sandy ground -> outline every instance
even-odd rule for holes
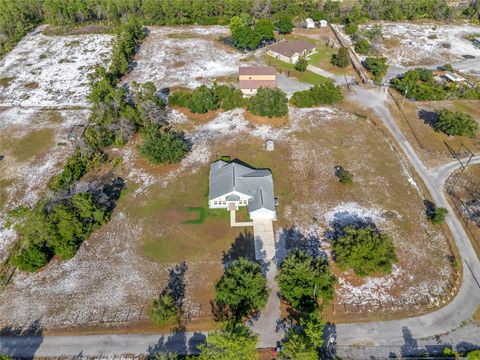
[[[15,48],[0,61],[0,79],[9,79],[7,87],[0,85],[0,105],[45,106],[80,105],[87,105],[86,98],[89,89],[87,76],[97,64],[107,64],[109,59],[112,40],[112,35],[98,34],[59,36],[46,36],[42,34],[43,27],[39,27],[23,38]]]

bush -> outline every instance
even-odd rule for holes
[[[438,119],[435,125],[435,130],[443,132],[448,135],[453,135],[468,136],[474,138],[479,128],[478,122],[468,114],[458,111],[451,111],[447,109],[442,109],[438,114]]]
[[[295,92],[290,100],[292,104],[298,107],[311,107],[323,104],[333,104],[342,101],[343,97],[340,86],[335,86],[332,81],[327,81],[327,82],[314,86],[308,90],[303,91]]]
[[[333,54],[331,59],[331,63],[336,66],[340,68],[345,68],[349,66],[350,64],[350,58],[348,49],[345,47],[341,47],[338,52],[337,54]]]
[[[365,55],[369,53],[371,45],[370,45],[369,41],[365,39],[362,39],[355,43],[355,51],[360,54],[364,54]]]
[[[211,110],[216,110],[219,108],[218,101],[214,92],[205,85],[202,85],[193,90],[189,97],[187,101],[187,108],[194,113],[205,113]]]
[[[140,154],[146,157],[151,162],[154,164],[159,164],[166,163],[171,164],[180,162],[188,151],[189,147],[185,140],[171,133],[162,131],[158,126],[152,125],[144,131],[143,138],[143,142],[139,147]]]
[[[86,172],[88,168],[89,160],[88,156],[82,153],[78,148],[68,159],[66,164],[60,174],[52,178],[49,183],[49,188],[52,190],[58,190],[67,188],[76,181],[80,179]]]
[[[184,91],[178,91],[168,96],[168,104],[171,106],[188,107],[188,103],[191,95],[190,92]]]
[[[33,272],[41,268],[46,265],[49,261],[51,257],[47,249],[42,248],[35,244],[31,243],[24,248],[20,250],[20,253],[12,257],[12,264],[22,271]]]
[[[430,218],[433,224],[440,225],[444,223],[445,223],[445,219],[447,214],[448,214],[448,210],[444,208],[440,207],[435,207],[434,211],[430,214]]]
[[[258,339],[258,335],[254,334],[248,327],[240,323],[227,323],[222,330],[210,333],[207,338],[206,343],[198,346],[199,353],[198,360],[233,360],[237,359],[248,360],[258,359],[257,347]]]
[[[307,70],[308,64],[308,60],[303,56],[301,56],[295,64],[294,66],[295,70],[299,71],[300,72],[304,72]]]
[[[310,310],[316,307],[318,298],[321,298],[323,303],[327,303],[334,298],[336,279],[332,273],[326,259],[315,259],[303,251],[293,249],[282,263],[278,274],[276,278],[279,284],[281,296],[295,308],[301,310]]]
[[[255,263],[244,258],[240,258],[232,263],[231,267],[227,268],[221,278],[216,285],[215,302],[227,306],[234,318],[238,320],[264,307],[267,301],[269,292],[266,286],[266,279],[259,264]]]
[[[339,172],[339,179],[340,183],[345,184],[343,185],[348,185],[353,183],[353,174],[350,172],[342,168],[341,168]]]
[[[254,114],[262,116],[273,117],[278,117],[282,116],[287,115],[288,111],[288,100],[286,94],[282,90],[274,88],[264,87],[260,87],[257,92],[256,95],[250,98],[248,104],[248,110]]]
[[[358,25],[355,23],[351,23],[347,25],[345,25],[344,29],[347,35],[352,35],[358,32]]]
[[[382,79],[386,72],[388,68],[387,59],[384,57],[367,57],[364,62],[365,68],[373,74],[375,83],[380,84]]]
[[[480,350],[476,350],[468,352],[467,356],[467,360],[480,360]]]
[[[237,89],[233,86],[221,85],[214,84],[213,91],[215,95],[218,102],[218,106],[223,110],[226,111],[242,107],[244,104],[244,99],[241,90]]]
[[[173,297],[169,294],[161,294],[158,299],[155,299],[151,308],[149,314],[150,319],[158,325],[161,326],[170,320],[178,316],[178,308],[174,301]]]
[[[370,227],[358,229],[351,227],[346,227],[342,230],[342,234],[333,242],[332,246],[335,256],[335,260],[342,271],[351,267],[358,276],[368,276],[374,273],[380,273],[387,274],[391,273],[393,264],[396,260],[395,250],[391,239],[388,235],[382,234],[378,231]]]

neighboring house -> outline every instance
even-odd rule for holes
[[[328,23],[326,20],[320,20],[319,22],[319,26],[322,27],[327,27]]]
[[[314,53],[316,49],[314,45],[306,41],[302,40],[296,40],[292,41],[282,41],[274,44],[269,47],[267,54],[285,62],[292,63],[296,63],[301,56],[309,57],[310,55]]]
[[[259,87],[277,87],[276,72],[275,67],[239,67],[239,86],[243,94],[247,96],[255,95]]]
[[[228,162],[221,160],[212,163],[210,167],[209,198],[209,208],[224,208],[234,212],[241,206],[247,206],[251,220],[266,219],[276,220],[276,213],[272,174],[270,170],[266,169],[255,169],[237,159]]]
[[[466,81],[464,78],[452,72],[448,71],[443,75],[448,81],[453,82],[462,82]]]
[[[305,27],[308,29],[315,28],[315,23],[312,18],[307,18],[305,21]]]

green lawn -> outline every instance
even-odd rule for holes
[[[351,75],[352,71],[351,65],[344,69],[339,68],[331,64],[331,59],[332,55],[337,53],[338,50],[324,45],[324,46],[317,47],[317,52],[311,56],[309,60],[309,64],[320,67],[325,70],[338,75]]]
[[[294,69],[294,64],[287,63],[267,55],[265,55],[265,60],[269,66],[274,66],[283,72],[289,72],[289,76],[295,76],[299,80],[303,82],[309,83],[314,85],[324,83],[331,80],[325,77],[315,73],[308,71],[308,70],[302,73]]]
[[[13,156],[19,161],[28,161],[36,156],[40,156],[53,146],[55,133],[53,129],[47,129],[49,128],[31,132],[19,139],[13,138],[5,141],[0,148],[11,151]]]

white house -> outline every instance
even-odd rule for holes
[[[301,56],[309,57],[316,50],[315,45],[303,40],[297,40],[291,41],[285,40],[287,41],[281,41],[271,45],[267,51],[267,54],[277,59],[290,63],[296,63]]]
[[[209,191],[209,208],[224,208],[235,212],[240,206],[247,206],[251,220],[266,219],[276,220],[276,214],[275,201],[273,189],[273,178],[270,170],[266,169],[255,169],[237,159],[228,162],[221,160],[212,163],[210,168]]]
[[[305,25],[307,29],[315,28],[315,23],[312,18],[307,18],[305,21]]]
[[[322,27],[327,27],[328,23],[326,20],[320,20],[319,22],[319,26]]]

